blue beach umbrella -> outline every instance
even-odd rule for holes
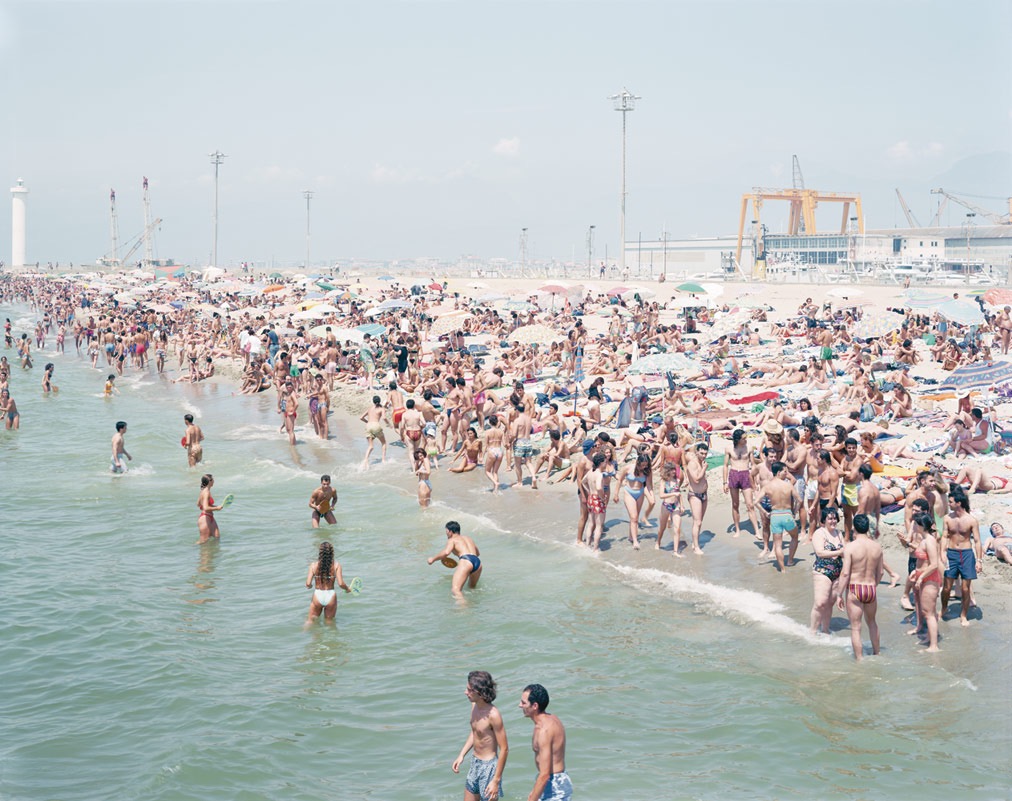
[[[355,327],[356,330],[364,334],[368,334],[373,337],[381,336],[386,333],[386,327],[376,323],[366,324]]]
[[[1004,361],[985,363],[973,363],[961,366],[954,370],[937,389],[944,390],[951,390],[967,392],[974,389],[987,388],[1012,381],[1012,362]]]
[[[949,321],[963,325],[979,325],[985,322],[984,314],[976,303],[963,300],[950,300],[938,306],[937,311]]]
[[[378,280],[387,281],[395,281],[396,279],[393,275],[389,275],[378,276]]]
[[[922,290],[913,289],[905,291],[902,296],[902,305],[907,308],[914,309],[925,309],[937,307],[950,299],[950,296],[936,293],[929,293]]]

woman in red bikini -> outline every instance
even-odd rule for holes
[[[198,544],[204,544],[212,537],[216,539],[220,537],[219,527],[214,517],[214,512],[221,510],[222,506],[216,504],[210,493],[214,483],[213,475],[205,474],[201,479],[201,488],[197,503],[200,512],[197,521],[199,536]]]
[[[922,628],[926,628],[928,640],[928,652],[938,652],[938,627],[937,604],[942,578],[940,568],[940,552],[932,516],[921,512],[913,517],[914,524],[923,536],[912,553],[918,563],[909,578],[913,581],[915,601],[915,626],[911,634],[919,634]]]

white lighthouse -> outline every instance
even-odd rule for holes
[[[11,265],[14,269],[24,267],[26,260],[26,245],[27,241],[26,220],[26,200],[29,190],[24,185],[23,179],[18,178],[16,186],[11,188],[12,200],[12,256]]]

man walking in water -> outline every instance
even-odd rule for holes
[[[877,606],[877,587],[884,571],[883,553],[880,544],[868,537],[869,521],[866,514],[856,514],[853,519],[854,539],[844,545],[843,565],[840,578],[840,592],[838,607],[846,610],[850,621],[852,645],[855,659],[860,662],[864,653],[861,633],[862,619],[867,620],[871,641],[873,654],[878,655],[880,650],[879,631],[876,620]]]
[[[124,439],[127,428],[127,422],[120,421],[115,424],[116,431],[111,440],[112,448],[111,469],[114,474],[123,474],[126,470],[126,465],[122,458],[124,455],[127,460],[133,461],[131,455],[126,451]]]
[[[204,439],[203,433],[199,426],[195,425],[193,414],[187,414],[183,416],[186,427],[184,442],[188,457],[188,466],[193,467],[202,460],[202,443]]]
[[[487,671],[471,671],[468,675],[465,695],[472,704],[470,722],[471,731],[452,767],[453,773],[459,773],[460,766],[469,750],[473,749],[472,761],[465,783],[464,801],[495,801],[503,795],[501,781],[509,750],[504,724],[500,712],[493,704],[497,694],[496,684]]]
[[[463,591],[465,580],[470,588],[475,588],[480,578],[483,568],[480,558],[480,552],[473,539],[460,533],[460,524],[456,521],[448,521],[445,526],[447,542],[445,548],[438,554],[426,560],[430,566],[436,562],[445,560],[454,553],[458,558],[455,567],[451,587],[451,593],[457,600],[464,600]]]
[[[528,796],[528,801],[571,801],[573,787],[565,767],[565,756],[566,736],[564,726],[557,717],[546,712],[549,701],[549,694],[541,684],[530,684],[523,689],[519,706],[524,715],[534,723],[532,745],[538,774],[531,792]]]
[[[319,528],[321,518],[331,525],[337,522],[333,512],[333,508],[337,500],[337,494],[331,485],[331,477],[328,473],[321,476],[321,485],[313,492],[309,501],[309,506],[312,510],[311,516],[313,529]]]

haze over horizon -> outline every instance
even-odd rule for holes
[[[306,190],[311,190],[312,262],[357,258],[516,258],[521,228],[528,228],[530,259],[584,260],[588,225],[595,225],[595,260],[618,251],[622,120],[607,98],[625,88],[643,98],[628,116],[627,240],[736,234],[741,194],[754,186],[790,187],[792,154],[798,154],[807,187],[862,195],[867,228],[906,227],[894,190],[898,187],[921,224],[930,221],[938,199],[928,191],[941,186],[995,212],[1006,211],[1012,188],[1012,1],[967,5],[945,2],[804,2],[800,0],[685,2],[427,0],[336,4],[309,2],[58,2],[0,2],[0,54],[5,99],[0,148],[7,188],[23,177],[28,187],[28,261],[89,262],[110,251],[108,190],[116,189],[121,247],[142,230],[141,179],[149,178],[153,217],[164,218],[154,255],[200,266],[210,261],[214,172],[208,154],[218,149],[227,155],[220,172],[218,263],[253,261],[298,264],[305,258]],[[0,214],[0,259],[10,260],[10,211]],[[763,221],[776,231],[786,223],[787,208],[766,204]],[[952,204],[941,222],[961,226],[966,211]],[[838,209],[829,209],[819,226],[838,226]]]

